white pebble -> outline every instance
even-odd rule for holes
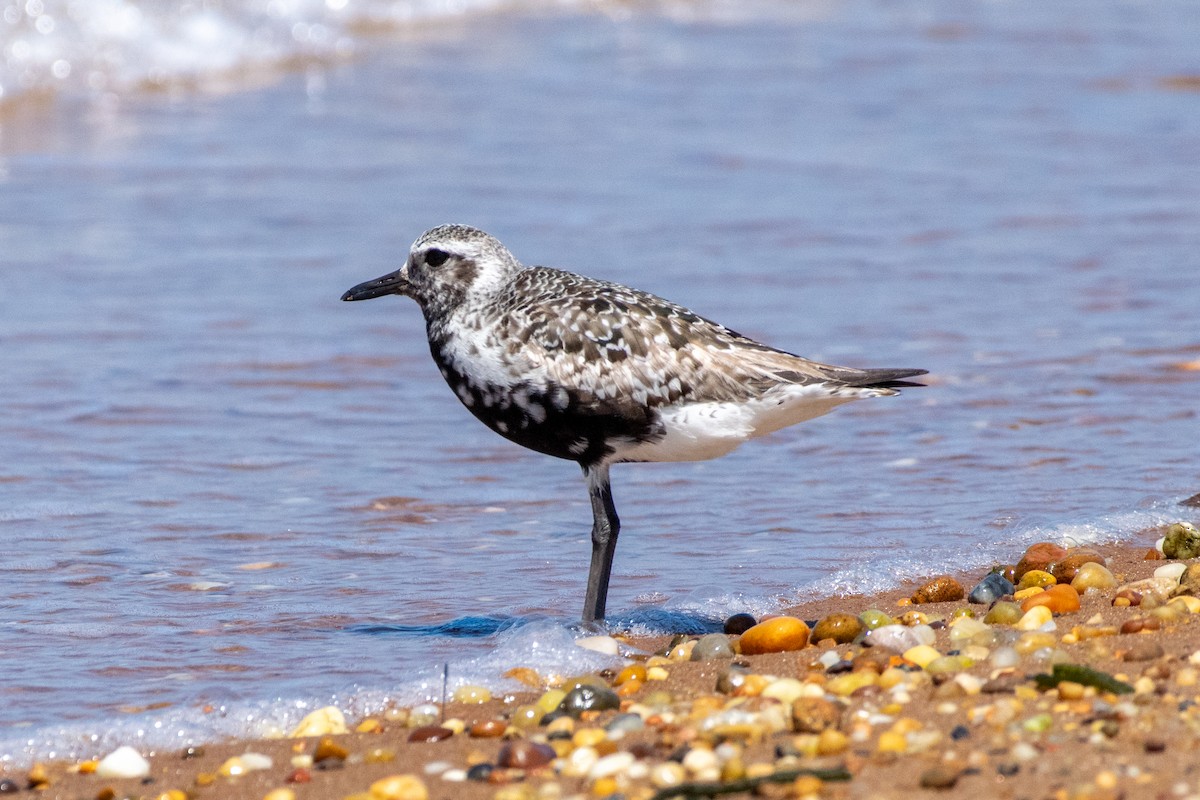
[[[625,751],[610,754],[601,758],[594,763],[588,773],[588,779],[593,781],[602,778],[616,775],[628,769],[637,760],[632,753]]]
[[[95,774],[100,777],[107,778],[143,778],[150,775],[150,764],[138,751],[128,745],[120,747],[102,759],[97,766]]]
[[[571,775],[582,776],[588,774],[591,769],[599,760],[599,754],[595,749],[589,746],[584,746],[576,749],[567,757],[568,768]]]
[[[619,654],[619,647],[618,643],[614,638],[606,636],[594,636],[590,637],[586,637],[575,640],[575,644],[582,648],[607,655],[615,656]]]
[[[1176,562],[1161,566],[1154,570],[1153,577],[1158,578],[1166,578],[1177,582],[1186,570],[1187,566],[1181,562]]]
[[[983,683],[980,678],[972,674],[963,672],[956,675],[953,680],[963,691],[966,695],[971,696],[980,694]]]
[[[839,654],[836,650],[829,650],[820,656],[817,660],[823,667],[828,668],[839,662],[841,658]]]
[[[1003,646],[996,649],[992,654],[990,660],[993,667],[1001,669],[1012,667],[1017,665],[1020,661],[1020,656],[1014,648],[1010,646]]]
[[[453,767],[451,763],[444,761],[434,761],[427,763],[424,767],[424,773],[431,775],[440,775]]]
[[[923,645],[932,646],[936,641],[937,635],[933,628],[927,624],[923,624],[912,627],[911,629],[917,639],[919,644]]]
[[[451,782],[465,782],[467,779],[466,771],[461,769],[450,769],[441,773],[440,777],[442,781]]]
[[[268,756],[264,754],[255,752],[246,752],[240,756],[243,767],[247,771],[267,770],[273,767],[273,760]]]
[[[882,626],[868,633],[865,640],[872,645],[885,648],[901,654],[922,643],[918,638],[916,631],[919,626],[911,628],[897,624]]]
[[[698,775],[709,770],[715,770],[719,768],[718,760],[713,751],[706,748],[692,748],[687,753],[681,762],[684,768],[693,774]]]
[[[1010,752],[1013,759],[1020,762],[1028,762],[1036,760],[1039,756],[1039,751],[1029,743],[1025,742],[1020,742],[1013,746]]]

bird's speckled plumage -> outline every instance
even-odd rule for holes
[[[708,459],[728,452],[745,441],[825,413],[850,400],[896,394],[896,387],[910,385],[902,379],[925,373],[915,369],[857,369],[821,364],[760,344],[691,311],[649,293],[555,269],[523,266],[497,239],[469,226],[445,225],[427,231],[414,244],[402,269],[349,290],[343,299],[366,299],[384,294],[402,294],[415,298],[424,313],[432,356],[459,400],[481,421],[506,438],[538,452],[579,462],[593,482],[593,507],[598,527],[606,513],[615,530],[616,517],[608,491],[608,465],[624,461],[670,461]],[[599,489],[608,501],[597,506]]]

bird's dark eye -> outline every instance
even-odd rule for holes
[[[449,254],[444,251],[437,249],[429,249],[425,255],[425,261],[429,266],[438,267],[445,263],[449,259]]]

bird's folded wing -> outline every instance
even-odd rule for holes
[[[515,284],[504,314],[508,335],[518,340],[547,376],[578,396],[605,406],[609,404],[657,407],[682,402],[740,402],[761,395],[782,384],[803,385],[827,383],[850,386],[864,377],[867,371],[827,366],[762,345],[666,300],[622,286],[545,268],[527,269]]]

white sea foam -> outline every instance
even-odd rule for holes
[[[586,635],[562,624],[541,619],[497,634],[494,648],[472,648],[478,655],[448,662],[432,659],[429,664],[403,670],[393,687],[352,686],[325,696],[229,702],[206,707],[186,706],[116,718],[43,727],[10,728],[0,739],[0,764],[24,765],[38,759],[78,759],[95,757],[127,744],[147,754],[235,737],[278,737],[293,729],[306,714],[325,705],[335,705],[353,719],[380,713],[388,707],[441,702],[444,690],[450,694],[460,685],[484,685],[499,697],[510,691],[528,691],[528,687],[503,675],[512,666],[530,666],[543,675],[571,676],[591,672],[622,663],[621,659],[575,645],[576,640]]]
[[[289,64],[338,60],[354,54],[366,32],[395,29],[421,21],[450,17],[511,5],[503,0],[205,0],[0,0],[0,103],[35,93],[117,94],[141,88],[203,87],[225,89],[254,81],[254,75]]]

